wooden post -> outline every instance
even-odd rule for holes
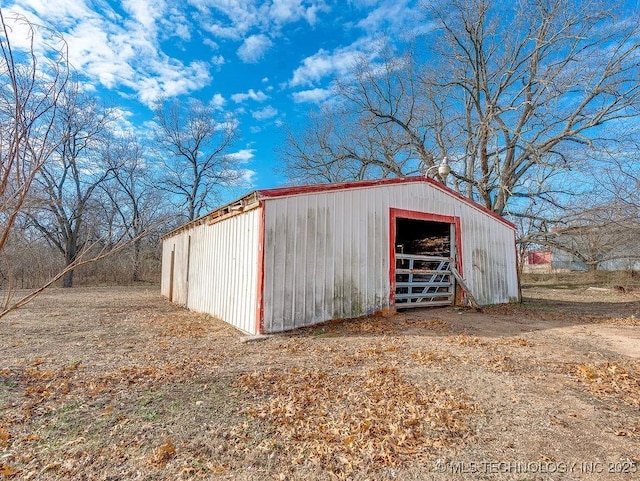
[[[461,287],[465,293],[472,307],[474,307],[478,311],[483,311],[473,295],[455,266],[452,263],[451,270],[456,280]]]

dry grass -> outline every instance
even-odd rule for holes
[[[633,323],[611,321],[628,318],[639,306],[635,298],[600,305],[548,300],[533,305],[493,307],[483,314],[449,309],[412,311],[389,318],[373,318],[331,323],[244,344],[239,333],[222,322],[172,306],[153,291],[127,288],[55,290],[3,321],[0,356],[0,479],[30,480],[331,479],[449,479],[450,473],[438,473],[435,467],[458,460],[537,461],[541,459],[589,461],[639,459],[637,410],[640,405],[640,361],[632,356],[640,334]],[[603,474],[599,479],[629,479]],[[614,333],[616,344],[603,342]],[[512,479],[507,472],[496,479]]]

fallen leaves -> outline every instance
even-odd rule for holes
[[[601,363],[595,363],[581,364],[570,367],[570,373],[586,384],[590,391],[594,394],[600,396],[614,396],[631,405],[640,407],[640,361],[624,361],[620,360]]]
[[[176,450],[170,438],[166,438],[163,444],[156,449],[150,461],[151,464],[157,467],[161,467],[165,465],[172,459],[176,456]]]
[[[0,427],[0,448],[5,448],[9,446],[10,433],[7,429],[1,426]]]
[[[498,344],[503,345],[512,345],[518,347],[531,347],[535,345],[528,339],[523,337],[507,337],[501,338],[498,342]]]
[[[0,462],[0,474],[7,478],[9,478],[17,474],[17,470],[11,466],[7,464]]]
[[[479,408],[463,396],[452,393],[433,384],[416,384],[406,381],[395,368],[378,368],[359,373],[332,373],[316,369],[301,370],[293,368],[285,371],[254,372],[240,377],[236,385],[247,394],[248,404],[243,412],[248,416],[268,422],[272,426],[273,435],[262,442],[261,448],[267,451],[276,451],[294,465],[311,464],[342,477],[365,465],[381,467],[398,465],[410,455],[413,459],[423,459],[434,449],[450,445],[454,440],[470,434],[465,418]]]
[[[460,334],[447,338],[447,341],[451,343],[466,347],[481,347],[489,345],[488,342],[476,336],[471,336],[464,334]]]

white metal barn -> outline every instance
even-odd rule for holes
[[[514,225],[434,180],[421,176],[357,182],[259,190],[174,230],[163,238],[162,293],[172,301],[193,310],[211,314],[250,334],[279,332],[338,318],[362,316],[389,309],[436,305],[450,305],[462,298],[451,272],[452,263],[457,267],[470,291],[480,304],[504,303],[519,300]]]

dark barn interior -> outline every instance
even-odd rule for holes
[[[396,252],[406,254],[425,255],[447,257],[451,256],[451,225],[447,223],[403,218],[396,219]]]

